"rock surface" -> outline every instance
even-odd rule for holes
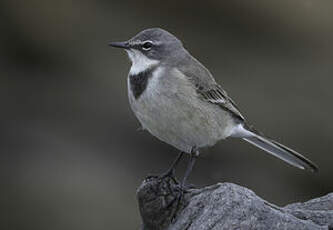
[[[177,183],[170,178],[160,179],[156,177],[152,177],[145,180],[138,189],[137,194],[140,212],[142,219],[142,229],[145,230],[199,230],[244,229],[289,229],[293,230],[298,229],[333,229],[333,193],[302,203],[291,204],[284,207],[279,207],[266,201],[259,197],[252,191],[246,188],[230,183],[221,183],[200,189],[192,189],[185,193],[181,202],[177,202],[180,192]]]

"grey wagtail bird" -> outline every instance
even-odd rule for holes
[[[169,144],[181,151],[169,170],[164,175],[174,176],[175,168],[184,153],[190,154],[190,159],[184,176],[181,185],[183,189],[186,181],[199,154],[199,149],[203,147],[212,146],[220,140],[230,137],[239,138],[298,168],[317,172],[317,166],[299,153],[265,136],[249,125],[235,103],[215,80],[209,70],[205,67],[184,48],[182,42],[169,32],[159,28],[150,28],[139,33],[129,40],[124,42],[112,42],[108,44],[113,47],[123,48],[127,53],[132,63],[128,77],[128,95],[131,108],[141,124],[142,128],[148,131],[160,140]]]

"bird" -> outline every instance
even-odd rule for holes
[[[185,188],[188,179],[201,148],[213,146],[219,141],[228,138],[236,138],[241,139],[298,168],[315,172],[319,169],[313,162],[294,150],[266,136],[254,128],[244,117],[236,104],[222,87],[214,78],[210,71],[185,49],[182,42],[175,36],[166,30],[159,28],[149,28],[140,32],[130,39],[122,42],[110,42],[109,46],[125,49],[132,64],[130,68],[127,80],[129,104],[142,127],[160,140],[181,151],[171,166],[161,177],[174,175],[175,169],[185,152],[190,156],[184,176],[181,182],[181,188]]]

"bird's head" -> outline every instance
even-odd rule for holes
[[[133,66],[142,66],[154,64],[162,62],[172,64],[175,60],[183,51],[183,46],[180,40],[179,40],[173,35],[165,30],[158,28],[150,28],[142,31],[127,41],[121,42],[113,42],[109,43],[110,46],[125,49],[128,54]]]

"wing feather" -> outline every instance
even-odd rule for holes
[[[232,115],[243,121],[244,121],[244,117],[242,115],[234,102],[221,87],[217,84],[216,83],[215,87],[212,87],[206,90],[207,91],[197,89],[198,94],[205,100],[211,103],[219,105],[222,109],[226,110],[232,113]]]
[[[236,118],[242,121],[245,120],[234,101],[230,98],[226,92],[215,80],[207,68],[206,68],[197,60],[190,55],[188,55],[182,62],[178,63],[177,67],[190,81],[196,89],[198,95],[201,99],[219,106],[223,109],[228,111]]]

